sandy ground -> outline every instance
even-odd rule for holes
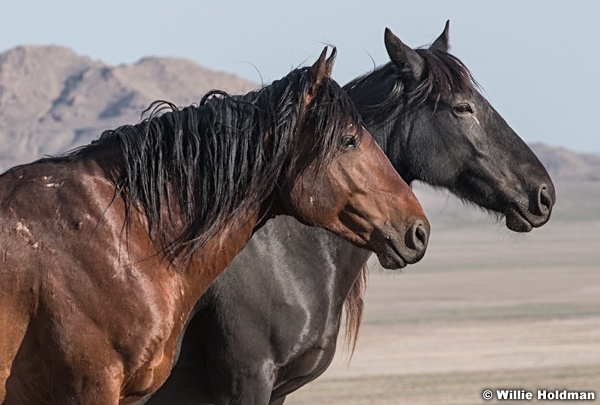
[[[537,394],[537,389],[595,391],[598,404],[600,392],[600,204],[594,211],[577,209],[577,196],[569,196],[569,202],[557,207],[554,217],[548,225],[525,236],[515,236],[487,218],[462,218],[449,206],[439,218],[436,210],[431,217],[434,228],[428,253],[423,261],[406,269],[402,275],[374,267],[370,276],[364,320],[356,351],[349,365],[348,354],[339,349],[334,362],[323,376],[288,397],[287,405],[316,404],[458,404],[462,405],[500,402],[482,400],[483,389],[523,389]],[[531,401],[508,401],[515,404]],[[530,402],[551,403],[534,399]]]

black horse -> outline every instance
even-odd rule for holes
[[[303,226],[293,219],[279,217],[257,232],[227,270],[201,299],[184,337],[179,361],[167,382],[147,404],[204,404],[282,404],[287,395],[322,374],[334,357],[344,304],[348,311],[347,330],[354,340],[360,323],[366,262],[371,252],[357,248],[326,231]],[[385,31],[385,45],[392,61],[349,83],[345,88],[359,109],[366,124],[393,164],[406,181],[420,180],[437,187],[444,187],[467,202],[472,202],[506,219],[506,226],[513,231],[527,232],[548,222],[555,199],[554,187],[546,170],[534,154],[480,93],[468,69],[455,57],[448,53],[448,22],[444,31],[428,49],[411,49],[389,31]]]

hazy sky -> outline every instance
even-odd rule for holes
[[[333,75],[341,84],[373,68],[372,58],[378,66],[388,61],[382,39],[384,28],[389,27],[406,43],[414,47],[428,44],[440,34],[447,19],[451,21],[450,29],[452,52],[469,67],[492,103],[514,129],[528,142],[542,142],[579,151],[600,152],[599,114],[600,76],[598,65],[600,52],[600,1],[509,0],[495,1],[349,0],[330,2],[322,0],[290,1],[110,0],[87,2],[75,0],[31,1],[33,0],[4,1],[0,13],[0,52],[24,44],[51,44],[67,46],[79,53],[111,64],[132,63],[145,56],[171,56],[191,59],[209,68],[231,72],[254,81],[267,83],[288,73],[291,68],[314,61],[325,44],[337,45],[338,56]]]

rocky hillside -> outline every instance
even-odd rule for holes
[[[580,180],[600,182],[600,156],[595,154],[590,154],[578,153],[562,148],[554,148],[540,143],[531,145],[533,150],[546,167],[553,178],[565,180]]]
[[[181,106],[198,102],[202,95],[211,89],[218,88],[234,93],[244,93],[258,86],[231,74],[209,70],[189,60],[166,58],[145,58],[132,65],[110,66],[77,54],[65,47],[16,47],[0,56],[0,170],[49,154],[57,154],[76,146],[87,143],[99,136],[103,130],[138,122],[142,111],[153,101],[158,99],[167,100]]]

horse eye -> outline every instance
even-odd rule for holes
[[[356,136],[344,136],[341,141],[343,148],[352,148],[356,147],[358,143],[357,138]]]
[[[456,113],[460,114],[473,113],[473,111],[470,105],[466,103],[463,103],[458,105],[453,108]]]

